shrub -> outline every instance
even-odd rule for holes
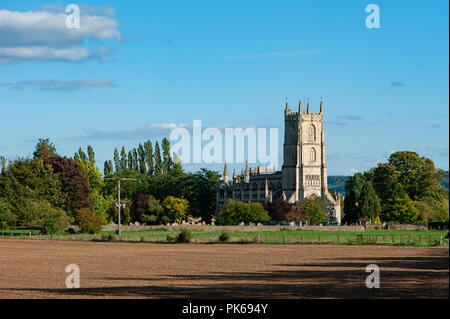
[[[223,243],[228,242],[231,238],[230,234],[228,232],[224,231],[220,234],[219,238],[219,242]]]
[[[171,243],[175,241],[176,238],[170,235],[166,235],[168,236],[166,238],[167,242]]]
[[[147,225],[153,225],[157,224],[158,217],[155,215],[149,215],[144,214],[141,218],[141,221]]]
[[[177,242],[184,243],[189,243],[192,241],[193,237],[192,232],[186,229],[182,229],[177,238]]]
[[[94,213],[94,211],[88,208],[81,208],[76,213],[75,220],[75,224],[80,227],[81,232],[86,233],[95,233],[100,232],[105,222],[102,217]]]

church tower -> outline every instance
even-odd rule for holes
[[[282,174],[282,189],[288,202],[293,203],[306,199],[316,198],[325,200],[329,208],[330,214],[340,224],[340,203],[339,198],[335,198],[328,192],[327,179],[327,170],[325,153],[324,122],[323,102],[321,99],[319,112],[311,112],[309,102],[307,102],[306,112],[302,110],[301,100],[299,103],[299,108],[298,112],[293,112],[289,107],[286,101],[285,114],[285,125]]]

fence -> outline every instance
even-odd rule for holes
[[[233,243],[285,244],[359,244],[382,245],[400,245],[423,246],[449,246],[449,241],[440,234],[431,232],[427,235],[419,234],[398,235],[349,234],[327,234],[326,232],[316,233],[300,233],[286,235],[275,232],[252,235],[230,235],[228,242]],[[95,241],[118,241],[117,236],[110,235],[88,234],[38,234],[8,231],[1,231],[1,238],[52,240]],[[121,242],[137,242],[162,243],[173,242],[175,238],[166,235],[150,236],[122,233]],[[219,243],[219,235],[213,236],[207,233],[203,234],[199,233],[193,236],[192,243]]]

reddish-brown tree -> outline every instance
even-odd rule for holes
[[[92,205],[88,198],[91,191],[90,185],[82,167],[78,162],[70,158],[58,156],[54,156],[45,159],[45,163],[51,165],[53,169],[53,173],[57,175],[59,179],[61,187],[61,191],[65,196],[65,201],[64,208],[69,212],[73,213],[82,208],[88,208],[92,209]]]

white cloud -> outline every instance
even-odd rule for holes
[[[65,24],[66,16],[64,12],[59,12],[57,7],[46,7],[37,11],[17,12],[19,11],[0,10],[0,63],[12,63],[30,60],[51,61],[81,61],[93,57],[99,57],[109,54],[111,50],[88,49],[86,45],[89,40],[102,41],[121,41],[122,37],[118,29],[120,24],[110,17],[85,14],[80,10],[80,28],[67,28]]]
[[[72,91],[84,88],[101,87],[112,87],[116,85],[110,80],[97,79],[93,80],[74,80],[70,81],[52,80],[32,80],[24,81],[9,83],[2,84],[13,89],[22,89],[26,87],[36,87],[41,90],[71,91]]]

